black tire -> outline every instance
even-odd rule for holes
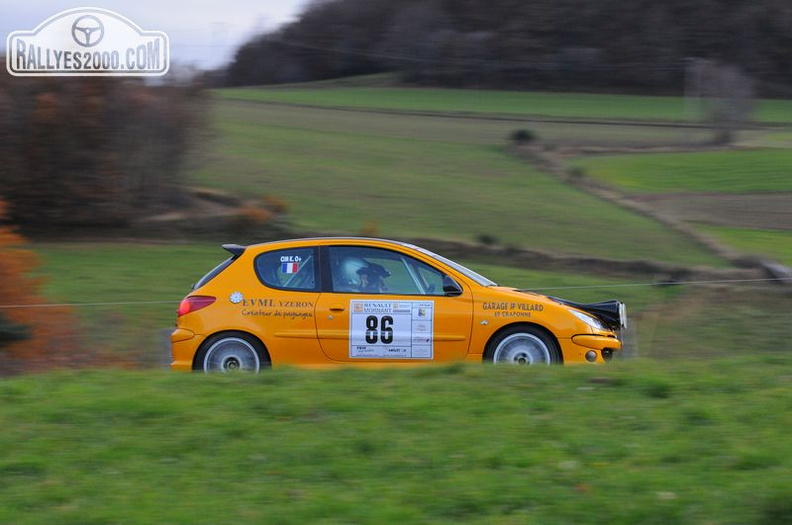
[[[263,369],[271,366],[270,358],[266,350],[260,342],[249,334],[242,332],[233,331],[213,335],[204,342],[196,354],[193,364],[193,369],[207,373],[212,372],[221,372],[226,373],[239,371],[257,373]]]
[[[517,325],[503,330],[488,343],[483,357],[483,361],[498,364],[505,363],[519,365],[547,365],[561,363],[562,361],[559,345],[553,336],[538,327],[527,325]]]

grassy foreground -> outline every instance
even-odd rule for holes
[[[780,354],[703,363],[631,361],[600,367],[527,369],[462,366],[365,371],[342,369],[326,371],[279,370],[257,376],[215,376],[117,372],[57,373],[0,380],[0,523],[439,523],[776,524],[792,520],[792,442],[787,438],[792,419],[788,397],[792,357]]]

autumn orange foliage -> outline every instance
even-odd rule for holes
[[[38,266],[37,256],[31,251],[24,249],[25,240],[10,227],[0,223],[0,317],[6,327],[11,326],[22,339],[14,341],[20,337],[0,339],[0,376],[23,372],[42,370],[54,367],[75,366],[85,366],[95,358],[80,352],[75,319],[68,307],[40,307],[47,302],[39,295],[41,278],[30,277],[30,272]],[[0,222],[5,218],[6,204],[0,200]]]

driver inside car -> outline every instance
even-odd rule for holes
[[[365,293],[381,293],[386,292],[388,288],[384,280],[392,274],[381,265],[374,263],[367,263],[367,265],[356,270],[360,280],[360,292]]]

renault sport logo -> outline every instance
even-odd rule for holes
[[[169,70],[169,41],[167,35],[160,31],[144,31],[131,21],[115,12],[99,8],[82,7],[61,12],[49,18],[31,31],[14,31],[7,37],[7,70],[14,76],[163,76]]]

